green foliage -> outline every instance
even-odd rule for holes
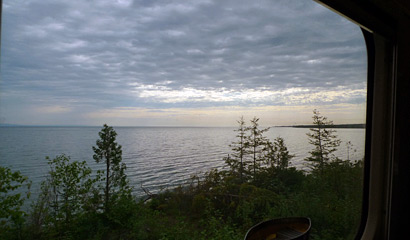
[[[25,221],[25,217],[26,213],[22,210],[22,206],[25,200],[29,198],[30,194],[30,187],[31,183],[26,177],[21,175],[19,171],[14,172],[9,168],[0,166],[0,239],[4,239],[8,238],[11,239],[19,239],[22,237],[21,234],[22,227]],[[21,192],[21,188],[24,188],[25,186],[28,190],[24,193]]]
[[[10,193],[1,196],[0,200],[6,203],[0,205],[2,218],[13,219],[9,214],[13,212],[21,220],[20,224],[11,225],[12,221],[2,225],[0,235],[1,239],[42,239],[177,239],[241,239],[249,228],[262,221],[278,217],[305,216],[312,219],[311,239],[353,239],[360,218],[362,187],[362,161],[354,162],[342,160],[330,155],[338,145],[338,141],[332,132],[322,127],[331,123],[314,110],[314,120],[319,123],[317,129],[312,130],[310,142],[315,146],[310,158],[313,168],[307,172],[288,166],[293,156],[289,153],[283,138],[278,137],[272,142],[262,135],[267,129],[259,129],[257,117],[251,121],[251,127],[246,127],[242,117],[238,123],[236,140],[230,145],[233,152],[232,157],[225,160],[230,169],[226,170],[213,169],[201,176],[193,176],[184,185],[156,194],[150,194],[148,199],[139,201],[133,197],[125,174],[121,148],[115,141],[116,132],[105,124],[94,149],[94,158],[97,162],[106,164],[105,177],[98,171],[95,178],[84,162],[70,162],[69,156],[61,155],[49,161],[50,171],[46,181],[42,182],[42,192],[33,207],[28,226],[24,224],[24,214],[21,210],[21,195],[11,195],[10,191],[21,187],[28,180],[17,173],[13,173],[9,170],[0,168],[2,180],[0,184],[0,193]],[[11,227],[6,232],[4,226]]]
[[[240,200],[238,205],[236,209],[236,218],[241,221],[241,223],[246,225],[261,221],[265,218],[270,208],[274,206],[277,199],[278,199],[277,194],[271,191],[264,188],[260,188],[250,184],[242,184],[240,187]]]
[[[212,211],[208,209],[207,214],[199,223],[204,226],[199,239],[205,239],[220,240],[227,239],[225,240],[237,239],[241,239],[243,236],[230,221],[225,221],[223,217],[220,213],[216,211]]]
[[[266,147],[266,142],[267,144],[268,140],[263,134],[265,132],[269,130],[269,128],[259,129],[259,118],[254,117],[251,121],[251,126],[246,129],[250,131],[250,133],[248,137],[247,137],[249,144],[250,152],[251,156],[252,154],[253,164],[251,164],[251,168],[253,168],[253,178],[255,181],[256,177],[256,170],[260,167],[260,163],[263,159],[262,155]]]
[[[92,178],[91,169],[87,166],[86,162],[70,162],[70,158],[64,155],[61,155],[51,160],[47,158],[50,169],[47,179],[43,182],[41,187],[42,191],[38,199],[32,207],[33,209],[30,218],[30,223],[28,227],[30,239],[120,239],[130,235],[133,222],[138,215],[137,208],[138,210],[137,202],[132,196],[129,189],[124,189],[124,191],[115,195],[111,198],[110,207],[111,211],[107,212],[102,212],[100,206],[103,201],[100,194],[98,184],[102,178],[100,174]]]
[[[103,128],[99,133],[100,140],[99,138],[96,143],[97,147],[93,146],[93,150],[95,154],[93,156],[94,160],[98,163],[104,162],[106,166],[105,173],[105,178],[102,180],[105,181],[104,192],[104,203],[103,203],[105,212],[109,212],[110,208],[118,198],[121,198],[120,194],[130,194],[131,190],[128,184],[126,173],[125,175],[126,165],[122,161],[122,151],[121,146],[116,142],[116,138],[117,134],[113,128],[104,124]]]
[[[282,137],[277,137],[272,144],[272,142],[268,141],[266,145],[267,151],[266,159],[267,163],[270,168],[274,168],[282,170],[287,169],[291,160],[291,159],[295,156],[290,154]]]
[[[338,159],[325,165],[322,171],[315,171],[308,175],[301,191],[297,194],[298,204],[297,210],[306,216],[310,216],[312,220],[315,224],[314,233],[319,239],[329,239],[329,236],[335,236],[331,239],[353,239],[357,229],[360,218],[361,208],[363,172],[363,167],[361,161],[353,163],[348,161],[343,161]]]
[[[46,180],[41,183],[41,192],[37,201],[33,206],[33,211],[31,215],[31,225],[33,235],[48,234],[51,236],[64,236],[73,230],[77,220],[84,210],[90,207],[93,190],[93,186],[96,180],[91,178],[91,170],[87,165],[85,161],[81,162],[75,161],[70,163],[70,158],[64,155],[60,155],[53,159],[46,158],[50,167],[50,170]]]
[[[241,182],[245,181],[244,180],[244,170],[246,166],[246,156],[250,153],[249,150],[249,141],[247,141],[247,137],[246,133],[248,129],[245,124],[245,122],[242,115],[239,121],[237,121],[238,125],[239,125],[237,129],[234,131],[238,132],[236,136],[237,140],[232,142],[230,146],[233,152],[232,156],[225,159],[226,164],[231,168],[232,173],[237,174],[235,173],[239,173]]]
[[[306,133],[309,138],[309,143],[313,145],[314,149],[310,152],[311,156],[307,157],[305,160],[311,163],[312,168],[323,169],[324,165],[329,162],[332,158],[332,152],[336,151],[341,142],[334,133],[337,131],[332,129],[333,122],[329,120],[325,117],[320,115],[319,111],[315,109],[313,112],[313,124],[318,127],[310,129],[311,133]]]

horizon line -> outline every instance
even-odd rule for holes
[[[180,125],[110,125],[108,126],[115,127],[129,127],[129,128],[133,127],[138,128],[138,127],[142,128],[145,127],[150,128],[148,127],[155,128],[155,127],[162,128],[168,128],[166,127],[173,128],[209,128],[216,127],[214,128],[233,127],[237,127],[236,125],[234,126],[206,126],[190,125],[192,126],[187,125],[183,126],[184,125],[178,126]],[[28,124],[18,124],[0,123],[0,127],[101,127],[104,125],[63,125],[65,124],[60,125],[32,124],[34,125]],[[310,124],[282,125],[278,125],[268,126],[271,127],[313,127],[314,125],[310,123]],[[333,126],[354,126],[361,125],[366,126],[366,123],[341,123],[339,124],[333,124]],[[263,127],[265,126],[260,126]]]

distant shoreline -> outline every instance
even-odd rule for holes
[[[100,128],[103,126],[91,125],[24,125],[4,124],[0,124],[0,128]],[[111,127],[118,128],[236,128],[236,126],[115,126],[115,125]]]
[[[6,124],[0,124],[0,128],[2,127],[9,128],[7,127],[15,128],[13,127],[20,128],[51,128],[49,127],[56,128],[101,128],[101,126],[74,125],[28,125]],[[234,126],[114,126],[112,127],[119,128],[237,128]],[[366,125],[364,124],[336,124],[332,126],[324,126],[324,128],[345,128],[350,129],[364,129]],[[316,125],[288,125],[284,126],[274,126],[272,127],[277,127],[282,128],[280,127],[301,128],[315,128],[318,126]]]
[[[357,128],[364,129],[366,126],[366,124],[334,124],[336,125],[328,126],[322,126],[325,128],[344,128],[359,129]],[[276,126],[279,127],[285,127],[302,128],[317,128],[317,125],[292,125],[290,126]]]

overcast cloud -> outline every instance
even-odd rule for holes
[[[92,1],[76,0],[67,1],[47,0],[3,0],[3,9],[0,104],[0,122],[22,124],[49,124],[90,125],[106,123],[117,125],[226,125],[243,115],[266,117],[266,124],[309,123],[312,110],[316,108],[334,118],[335,122],[363,122],[365,114],[366,86],[366,52],[363,38],[358,27],[314,2],[297,0],[237,1],[206,1],[96,0]]]

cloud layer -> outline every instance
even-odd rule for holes
[[[100,124],[89,116],[110,110],[122,112],[126,109],[141,109],[164,112],[168,109],[179,109],[185,113],[189,109],[203,109],[239,106],[251,110],[256,107],[291,107],[297,106],[310,108],[342,104],[353,104],[364,106],[366,95],[366,56],[364,41],[359,28],[346,20],[313,2],[293,0],[269,1],[162,1],[101,0],[89,1],[76,0],[70,1],[43,0],[39,1],[5,0],[3,10],[1,103],[0,110],[2,121],[29,124]],[[164,113],[157,119],[173,117]],[[131,122],[124,122],[120,124],[138,124]]]

